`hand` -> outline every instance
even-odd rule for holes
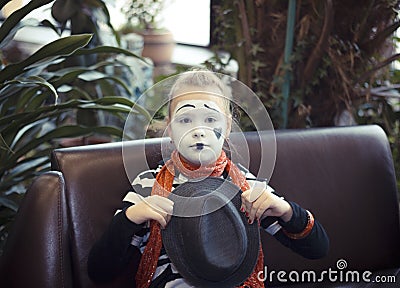
[[[243,192],[241,196],[242,202],[241,211],[247,214],[249,223],[252,224],[254,220],[259,219],[261,220],[268,216],[274,216],[279,217],[286,222],[290,220],[292,216],[293,212],[291,207],[289,203],[283,199],[272,193],[270,189],[268,189],[266,183],[257,181],[248,181],[251,187],[250,189]]]
[[[160,196],[156,195],[152,195],[145,198],[141,197],[138,202],[137,200],[135,205],[130,206],[126,211],[126,215],[129,220],[137,224],[141,224],[149,220],[156,220],[161,226],[164,229],[169,221],[173,212],[173,208],[174,202],[167,198]]]

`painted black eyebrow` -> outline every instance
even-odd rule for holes
[[[179,111],[181,109],[186,107],[190,107],[195,108],[195,106],[191,104],[186,104],[177,109],[175,113]]]
[[[206,104],[204,104],[205,107],[209,109],[213,110],[219,113],[221,112],[216,109],[211,107]]]

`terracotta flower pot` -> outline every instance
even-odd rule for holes
[[[144,48],[143,46],[142,56],[150,58],[154,62],[155,66],[163,65],[171,63],[172,54],[175,46],[175,42],[172,33],[168,31],[162,30],[163,31],[155,30],[148,30],[140,32],[144,39]]]

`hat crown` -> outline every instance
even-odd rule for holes
[[[195,272],[196,270],[201,275],[207,275],[207,280],[212,281],[220,281],[225,279],[236,271],[242,263],[247,249],[247,236],[245,227],[235,206],[223,195],[219,193],[214,193],[204,200],[203,209],[205,212],[215,210],[214,212],[202,215],[188,221],[182,221],[182,231],[186,231],[183,240],[193,244],[190,252],[195,260],[191,263]],[[223,208],[218,210],[212,209],[216,205]],[[201,231],[200,235],[197,231]]]
[[[174,215],[200,215],[191,217],[173,216],[165,229],[161,230],[164,247],[171,261],[180,274],[191,284],[197,287],[219,288],[234,287],[239,285],[248,278],[253,271],[258,258],[260,244],[258,223],[249,224],[244,214],[239,212],[241,205],[240,188],[229,181],[215,177],[209,177],[197,182],[185,182],[172,191],[168,197],[174,202]]]

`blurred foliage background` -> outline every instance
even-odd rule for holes
[[[31,12],[53,1],[47,0],[32,0],[5,19],[0,28],[0,57],[1,61],[0,74],[0,256],[10,227],[25,193],[33,178],[50,169],[50,152],[55,148],[73,145],[80,145],[122,140],[125,117],[131,111],[137,91],[135,74],[129,60],[136,59],[136,65],[148,65],[139,56],[116,45],[118,41],[109,21],[108,11],[103,1],[66,1],[58,0],[53,3],[53,13],[57,16],[58,24],[47,20],[39,21],[25,17]],[[14,39],[17,32],[23,27],[48,27],[60,36],[55,40],[29,53],[23,51]],[[146,117],[146,111],[136,104],[134,113],[141,113]],[[6,4],[9,0],[0,0],[0,9]],[[61,37],[61,33],[68,31],[67,36]],[[67,22],[71,29],[66,29]]]
[[[366,124],[377,123],[386,131],[391,146],[400,190],[400,72],[394,64],[400,57],[396,50],[399,41],[395,33],[400,25],[399,14],[400,0],[287,0],[212,0],[213,32],[215,56],[204,64],[216,71],[223,72],[233,58],[239,65],[238,78],[255,92],[267,108],[276,129]],[[49,156],[52,149],[62,146],[66,139],[79,139],[79,144],[96,143],[100,141],[117,141],[121,139],[124,119],[130,111],[134,100],[142,91],[138,82],[142,75],[141,68],[149,64],[130,51],[121,48],[119,37],[110,23],[110,16],[104,0],[33,0],[4,20],[0,28],[0,57],[2,62],[0,70],[0,254],[10,226],[23,196],[32,179],[50,168]],[[46,45],[34,53],[13,57],[13,40],[17,31],[26,26],[48,27],[59,35],[69,35]],[[29,12],[50,3],[54,21],[36,21],[25,17]],[[251,130],[251,122],[243,116],[241,126]],[[136,105],[137,113],[149,118],[145,110]],[[230,58],[219,58],[220,50],[229,52]],[[0,0],[1,9],[9,0]],[[155,81],[161,80],[169,75],[160,75]]]
[[[213,33],[218,42],[213,48],[217,51],[224,50],[230,52],[232,58],[225,62],[216,56],[206,63],[215,70],[223,69],[234,58],[239,64],[239,79],[255,91],[269,111],[276,129],[348,125],[377,123],[386,131],[391,145],[400,189],[400,143],[399,124],[400,120],[399,89],[400,74],[394,64],[400,57],[396,50],[399,40],[394,32],[400,27],[399,11],[400,1],[390,0],[297,0],[282,1],[248,0],[215,0],[213,8],[216,24]],[[252,126],[244,118],[243,126]]]

